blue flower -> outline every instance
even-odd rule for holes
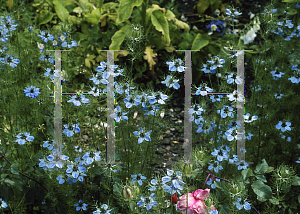
[[[169,75],[168,75],[165,81],[161,81],[161,83],[166,84],[166,85],[168,88],[172,88],[172,87],[177,90],[181,87],[179,85],[178,83],[179,79],[175,80],[173,80],[173,77]]]
[[[87,161],[86,162],[88,165],[92,163],[94,162],[92,161],[101,161],[101,157],[98,155],[102,152],[100,151],[94,153],[93,151],[92,153],[89,151],[81,158]]]
[[[58,168],[62,168],[63,166],[62,160],[68,160],[69,158],[68,156],[62,155],[61,155],[59,151],[55,149],[53,149],[52,152],[53,155],[46,156],[48,157],[46,158],[50,161],[48,165],[49,168],[54,168],[52,167],[57,166]]]
[[[60,175],[56,178],[59,182],[59,184],[62,184],[66,181],[64,180],[62,175]]]
[[[54,40],[54,36],[45,32],[46,31],[41,31],[41,35],[36,35],[38,36],[46,43],[49,41],[47,40],[53,41]]]
[[[238,16],[242,14],[242,13],[237,12],[239,11],[234,11],[233,15],[232,12],[228,9],[226,7],[225,12],[225,14],[232,17],[233,18],[236,16]]]
[[[106,209],[108,209],[108,205],[104,204],[100,207],[104,210],[103,213],[104,214],[110,214],[111,210],[115,209],[114,208],[109,210]],[[93,211],[93,214],[102,214],[101,210],[99,208],[95,211]]]
[[[181,65],[182,64],[182,60],[179,58],[174,61],[172,62],[166,62],[167,65],[169,65],[169,69],[170,71],[174,71],[178,70],[176,71],[181,72],[185,71],[185,68],[188,68]]]
[[[49,68],[47,68],[47,72],[44,73],[45,76],[49,76],[50,74],[50,79],[52,79],[52,80],[56,77],[60,77],[59,72],[58,74],[58,70],[54,70],[54,72]]]
[[[55,61],[54,56],[43,55],[38,59],[41,61],[47,62],[48,61],[50,63],[54,64],[54,59]]]
[[[79,200],[79,204],[74,204],[75,208],[76,206],[76,211],[84,210],[88,210],[85,208],[89,205],[81,202],[83,201],[81,200]]]
[[[141,178],[142,179],[145,180],[143,179],[147,179],[147,177],[141,175],[141,173],[137,174],[139,175],[141,179],[137,181],[137,175],[132,175],[130,176],[134,178],[132,179],[131,183],[133,186],[134,182],[138,182],[141,187],[143,183],[142,181]]]
[[[215,189],[215,185],[213,180],[212,179],[211,177],[206,183],[207,185],[211,185],[211,188],[214,189]],[[220,181],[220,179],[216,178],[215,179],[216,181]]]
[[[238,210],[244,209],[243,208],[244,206],[245,210],[250,210],[251,208],[251,204],[245,201],[244,200],[244,204],[240,204],[241,200],[241,199],[239,196],[237,200],[233,202],[234,206],[235,204]]]
[[[36,86],[33,87],[31,84],[31,86],[27,88],[26,86],[24,92],[26,94],[24,95],[32,98],[36,98],[41,92],[39,92],[39,88],[36,88]]]
[[[235,73],[231,73],[231,74],[227,76],[226,74],[225,77],[225,78],[229,79],[227,81],[228,84],[232,84],[234,82],[237,84],[241,84],[243,80],[239,77],[234,74]],[[232,76],[236,76],[235,78]]]
[[[7,208],[8,205],[7,204],[1,197],[0,199],[0,208]]]
[[[66,136],[71,137],[73,136],[73,132],[74,130],[76,134],[77,133],[80,132],[79,123],[75,124],[73,124],[72,127],[74,128],[68,127],[70,126],[66,124],[64,125],[65,129],[62,133],[68,135]]]
[[[13,56],[6,54],[5,53],[5,58],[0,58],[0,62],[4,63],[3,64],[3,65],[7,64],[14,68],[18,66],[15,64],[17,64],[21,61],[18,59],[13,59]]]
[[[33,141],[34,139],[34,137],[29,135],[31,134],[29,133],[19,133],[17,136],[18,139],[16,140],[14,140],[14,142],[18,142],[19,145],[23,145],[27,142],[25,141]]]
[[[83,174],[82,172],[86,171],[86,168],[82,165],[80,164],[76,166],[74,165],[67,165],[68,169],[66,171],[67,173],[71,173],[73,178],[77,178],[82,174]]]
[[[248,168],[246,167],[250,165],[243,160],[241,160],[238,166],[238,170],[244,169],[244,170]],[[235,164],[237,164],[236,162]]]
[[[136,204],[140,207],[146,206],[146,209],[149,210],[154,206],[155,207],[157,207],[158,203],[159,202],[155,201],[155,198],[156,196],[153,192],[149,197],[149,201],[147,202],[145,198],[141,195],[141,200]]]
[[[133,132],[134,135],[138,137],[139,137],[138,142],[138,144],[142,143],[144,140],[149,141],[151,141],[150,134],[152,131],[153,130],[151,130],[146,133],[145,134],[142,127],[139,128],[141,128],[140,132],[136,131]]]
[[[282,132],[284,132],[288,130],[289,131],[291,131],[290,125],[291,127],[291,122],[285,122],[285,126],[280,120],[279,122],[276,126],[277,129],[281,129]]]
[[[53,148],[53,143],[49,143],[49,141],[42,141],[44,142],[43,146],[44,148],[46,147],[49,149],[47,150],[52,150]],[[52,141],[54,141],[53,139]],[[62,144],[62,146],[63,146],[63,145]]]
[[[163,186],[163,190],[168,192],[171,196],[172,195],[177,192],[180,196],[181,194],[182,193],[178,190],[183,190],[183,187],[179,185],[185,185],[185,183],[181,180],[182,178],[182,173],[179,171],[176,172],[176,175],[173,176],[174,171],[169,169],[167,169],[167,176],[165,176],[162,178]],[[171,185],[170,186],[165,183],[169,182],[171,181]]]
[[[129,119],[127,118],[129,117],[125,116],[128,112],[129,113],[129,111],[127,112],[123,112],[122,114],[121,110],[122,111],[120,106],[117,106],[114,111],[114,113],[110,115],[110,117],[115,118],[116,122],[120,122],[120,121],[122,117],[122,120],[126,121]]]
[[[72,99],[66,102],[69,102],[67,103],[74,102],[72,103],[76,106],[80,106],[82,101],[82,103],[89,103],[89,99],[85,98],[85,95],[80,95],[80,97],[77,93],[77,95],[72,96]]]
[[[208,169],[210,170],[214,169],[215,172],[218,173],[220,169],[221,171],[223,168],[221,165],[220,166],[218,161],[215,161],[216,165],[216,167],[213,166],[215,165],[211,163],[207,163],[209,164]]]

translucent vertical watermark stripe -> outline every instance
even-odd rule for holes
[[[55,51],[55,68],[59,76],[55,77],[54,82],[54,101],[55,105],[54,116],[54,149],[57,149],[58,152],[54,155],[56,158],[60,159],[62,143],[62,95],[72,94],[70,95],[77,94],[74,92],[70,93],[66,92],[62,92],[62,87],[61,83],[62,79],[61,72],[61,51],[70,51],[68,50],[45,50],[48,51]],[[115,130],[114,117],[110,117],[109,115],[114,115],[114,105],[115,101],[114,86],[114,75],[109,75],[108,79],[107,90],[107,120],[106,137],[107,141],[106,150],[106,163],[102,162],[98,164],[124,164],[121,162],[115,162]],[[109,74],[113,74],[114,70],[113,71],[114,63],[114,52],[119,50],[100,50],[103,51],[107,51],[107,65]],[[91,94],[89,93],[79,93],[82,94]],[[100,94],[105,94],[104,92]]]
[[[245,138],[244,117],[244,103],[245,92],[244,71],[244,52],[245,50],[241,50],[236,54],[237,58],[237,76],[241,80],[241,84],[237,84],[237,87],[238,97],[242,96],[244,98],[242,99],[237,99],[237,106],[236,104],[237,112],[237,119],[236,123],[237,131],[236,154],[238,159],[239,160],[234,163],[228,163],[231,164],[237,164],[237,165],[241,164],[246,163],[245,158]],[[209,92],[204,91],[206,92],[201,96],[205,96],[209,94],[229,94],[236,95],[233,93],[229,93],[225,92],[221,93]],[[253,164],[253,162],[246,162],[249,164]],[[232,51],[239,51],[237,50],[229,50]],[[194,93],[192,93],[192,95],[197,95]],[[254,51],[252,50],[246,50],[247,51]]]

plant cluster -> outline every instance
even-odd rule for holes
[[[71,8],[77,3],[66,4],[53,0],[49,6],[54,8],[63,24],[70,11],[84,14],[85,19],[94,24],[106,25],[106,19],[102,15],[104,10],[113,21],[122,27],[113,35],[110,47],[119,48],[123,40],[127,50],[122,53],[132,55],[130,68],[117,65],[110,68],[99,54],[100,65],[93,70],[91,64],[95,65],[94,56],[86,56],[85,65],[91,69],[86,74],[88,81],[81,85],[71,82],[76,75],[68,68],[60,72],[52,68],[56,58],[50,53],[46,55],[48,49],[81,48],[78,41],[70,35],[74,26],[62,24],[52,32],[40,29],[36,26],[26,26],[16,23],[15,17],[6,14],[0,18],[1,48],[0,62],[2,62],[0,92],[1,123],[0,168],[1,172],[0,209],[7,213],[104,213],[274,213],[295,212],[299,210],[300,198],[298,194],[300,184],[299,169],[300,157],[297,152],[299,139],[297,132],[299,125],[298,115],[294,113],[299,107],[299,93],[300,72],[298,68],[300,27],[299,18],[299,4],[292,0],[286,0],[288,6],[280,2],[274,2],[254,18],[243,30],[237,41],[236,34],[223,35],[220,41],[212,41],[210,37],[224,22],[211,22],[208,32],[196,34],[192,49],[208,48],[211,43],[219,48],[211,52],[208,61],[200,63],[202,75],[208,76],[209,83],[196,84],[193,91],[201,98],[201,103],[195,103],[189,111],[193,123],[194,137],[202,135],[209,144],[209,148],[194,148],[192,157],[196,163],[191,164],[185,160],[179,160],[180,164],[171,169],[167,169],[166,175],[154,178],[150,170],[154,157],[155,145],[162,131],[161,127],[166,125],[159,116],[164,113],[164,102],[172,97],[171,91],[183,88],[184,60],[174,54],[165,62],[170,74],[160,76],[162,85],[167,87],[166,92],[156,91],[152,88],[145,90],[133,83],[134,77],[132,70],[138,69],[132,66],[143,54],[151,71],[155,64],[152,44],[158,48],[169,47],[170,39],[167,19],[183,30],[190,28],[175,18],[172,12],[154,4],[148,9],[148,1],[138,1],[128,7],[125,0],[120,2],[117,17],[114,13],[117,3],[98,4],[96,9],[92,3],[79,1],[80,7]],[[238,159],[235,148],[237,139],[236,104],[244,99],[235,89],[243,81],[231,70],[240,53],[250,57],[254,79],[250,95],[245,105],[244,123],[247,131],[243,135],[247,148],[241,150],[246,156],[247,161],[253,161],[254,165]],[[106,116],[114,118],[116,125],[116,158],[124,162],[123,166],[108,163],[101,165],[105,158],[105,126],[101,125],[101,119],[90,119],[88,115],[101,114],[98,106],[111,74],[115,79],[114,84],[116,91],[116,107],[113,114]],[[54,140],[53,119],[54,104],[48,95],[54,91],[54,78],[62,77],[66,89],[76,91],[69,99],[63,98],[63,107],[66,114],[63,118],[63,145],[59,148]],[[225,46],[229,39],[233,44],[232,48],[250,48],[246,46],[254,40],[259,32],[264,40],[263,47],[250,46],[254,51],[239,50],[235,53]],[[135,6],[141,15],[141,25],[124,24]],[[234,32],[235,21],[242,12],[230,7],[224,9],[223,13],[230,18]],[[92,136],[86,144],[80,142],[84,130]],[[55,16],[48,11],[40,20],[47,23]],[[226,95],[208,95],[209,92],[234,91]],[[137,127],[134,120],[136,111],[142,118]],[[89,90],[87,97],[81,93],[89,84],[94,84]],[[211,115],[204,114],[211,102],[213,106]],[[162,32],[163,38],[156,39],[158,32]],[[217,81],[212,83],[211,79],[215,74]],[[271,45],[271,38],[278,42]],[[62,56],[61,62],[69,61]],[[69,57],[74,57],[71,49]],[[142,29],[146,29],[145,38]]]

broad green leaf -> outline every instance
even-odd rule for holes
[[[293,180],[292,185],[296,186],[300,186],[300,177],[296,176],[294,176]]]
[[[300,204],[300,193],[298,197],[298,201]]]
[[[271,197],[273,198],[268,200],[272,203],[272,204],[277,205],[279,204],[279,200],[273,196]]]
[[[201,33],[198,33],[194,40],[192,44],[192,50],[197,50],[201,49],[209,44],[209,40],[205,39],[203,34],[202,36]]]
[[[156,10],[151,13],[151,21],[157,31],[161,32],[163,36],[163,40],[167,47],[168,46],[170,45],[169,26],[168,23],[163,13],[159,10]]]
[[[79,0],[79,6],[82,8],[83,12],[88,13],[92,10],[93,10],[93,4],[89,3],[88,0]]]
[[[97,25],[99,23],[101,15],[100,13],[100,9],[98,8],[95,10],[91,10],[93,11],[89,14],[85,14],[84,16],[86,21],[94,25]]]
[[[24,190],[23,189],[22,186],[23,188],[23,183],[19,180],[16,178],[12,178],[12,179],[14,183],[14,187],[15,187],[20,191]]]
[[[260,162],[256,167],[256,168],[255,172],[261,174],[266,173],[268,170],[268,165],[265,159],[263,159],[261,164]]]
[[[270,187],[266,185],[261,181],[259,180],[257,180],[253,182],[251,186],[253,189],[254,193],[258,196],[260,201],[264,200],[273,198],[272,197],[272,191]]]
[[[199,0],[198,4],[197,5],[197,11],[199,14],[203,14],[207,9],[210,5],[210,0]]]
[[[2,179],[8,176],[8,174],[1,174],[1,177]]]
[[[81,14],[83,11],[81,7],[77,7],[73,9],[73,12],[76,13]]]
[[[287,13],[289,15],[293,15],[297,14],[297,10],[293,8],[294,9],[289,9]]]
[[[45,13],[40,15],[39,18],[39,25],[45,24],[51,21],[53,17],[53,13],[49,11],[48,11]]]
[[[64,7],[63,6],[59,0],[53,0],[54,7],[57,15],[60,19],[62,22],[66,22],[69,16],[69,14],[68,10]]]
[[[7,178],[3,180],[5,181],[4,182],[10,186],[13,186],[14,185],[14,181],[11,180]]]
[[[126,25],[123,27],[113,35],[111,39],[112,41],[112,42],[109,47],[110,50],[119,50],[120,48],[121,43],[124,41],[126,35],[126,31],[130,28],[132,27],[130,25]]]
[[[17,168],[19,164],[17,163],[15,163],[11,165],[11,173],[14,174],[18,175],[19,173]]]
[[[133,7],[142,5],[143,1],[144,0],[122,0],[119,5],[118,14],[118,20],[117,24],[120,23],[124,22],[124,21],[129,19],[132,13],[133,9]]]
[[[252,169],[248,168],[248,169],[242,171],[241,173],[243,177],[243,181],[244,180],[248,179],[251,175],[253,175]]]
[[[292,3],[296,2],[296,0],[282,0],[282,2]]]
[[[264,175],[256,175],[255,177],[259,180],[263,182],[267,182],[267,181]]]

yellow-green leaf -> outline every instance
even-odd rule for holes
[[[207,9],[210,5],[210,0],[200,0],[197,5],[197,11],[199,14],[203,14]]]
[[[59,17],[62,22],[66,22],[68,20],[69,14],[68,10],[64,7],[62,5],[59,0],[53,0],[54,7],[57,15]]]
[[[48,11],[45,13],[40,15],[39,18],[39,25],[45,24],[51,21],[53,17],[53,13],[49,11]]]
[[[156,10],[151,13],[151,21],[157,31],[161,32],[163,36],[163,41],[168,47],[170,44],[169,27],[168,23],[163,13],[159,10]]]
[[[7,6],[10,11],[13,7],[13,0],[9,0],[7,1],[6,2]]]
[[[209,44],[209,40],[207,39],[205,39],[204,35],[201,35],[201,33],[198,33],[193,42],[192,46],[192,50],[198,50],[208,45]]]
[[[190,28],[188,24],[177,19],[173,19],[175,25],[181,29],[184,29],[185,32],[187,32],[191,29]]]
[[[87,14],[84,16],[86,21],[94,25],[97,25],[99,23],[101,15],[100,13],[100,9],[98,8],[94,10],[89,14]]]
[[[157,53],[153,52],[153,49],[149,46],[147,46],[144,53],[145,55],[144,54],[144,59],[147,60],[151,71],[153,67],[156,63],[153,59],[153,58],[157,56]]]
[[[110,50],[119,50],[120,48],[121,43],[124,41],[126,35],[126,31],[130,28],[132,27],[130,25],[126,25],[124,26],[112,36],[111,41],[112,39],[112,42],[109,47]]]
[[[132,13],[133,9],[133,7],[142,5],[143,1],[144,0],[122,0],[119,5],[118,14],[118,20],[117,24],[120,23],[124,22],[124,21],[129,19]]]
[[[91,68],[91,64],[89,59],[87,57],[85,60],[85,65],[89,68]]]

